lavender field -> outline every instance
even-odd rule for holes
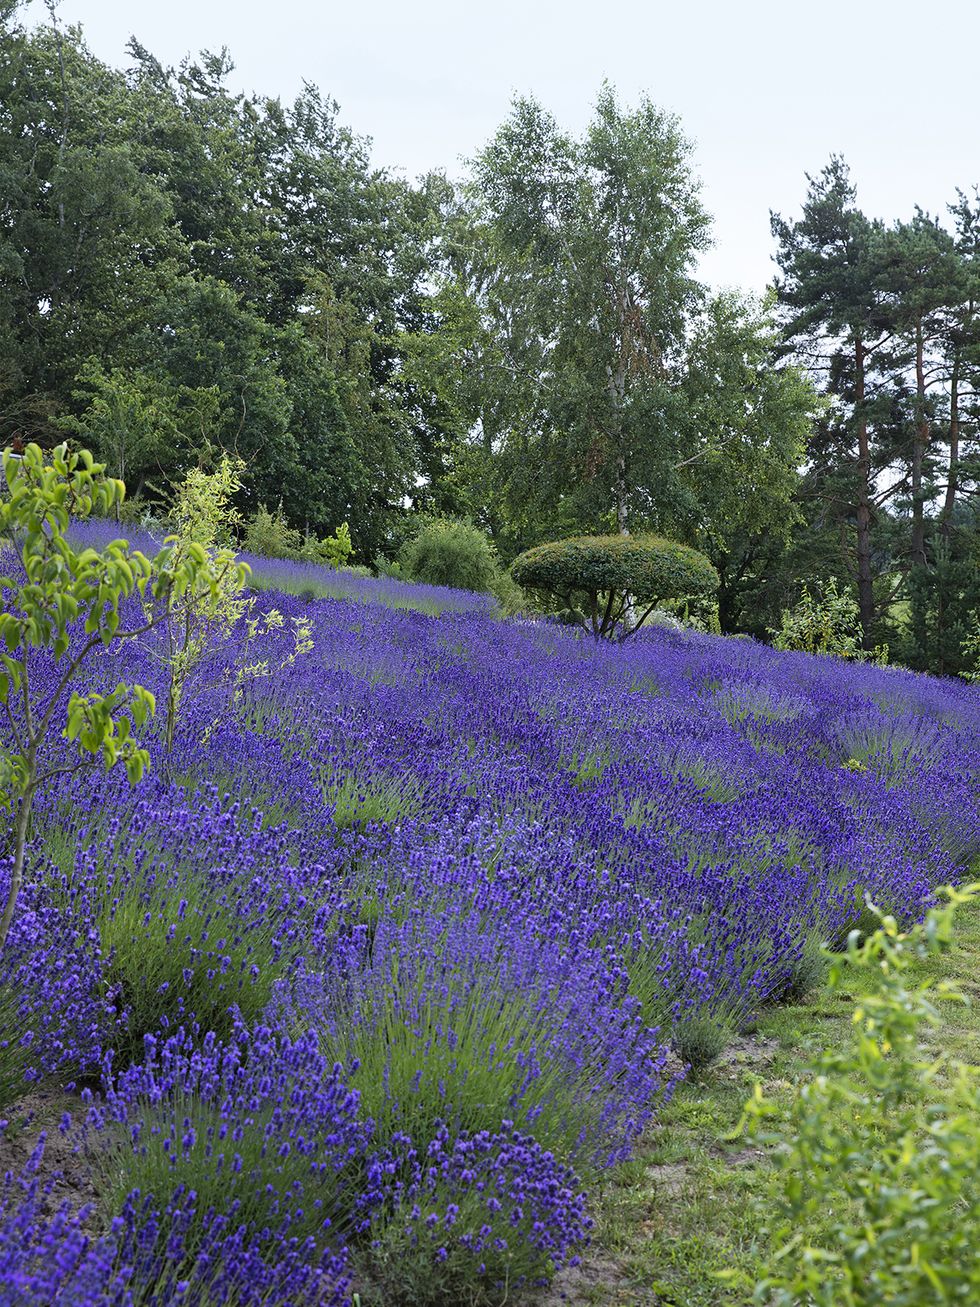
[[[12,1121],[28,1100],[59,1145],[60,1175],[44,1160],[42,1138],[23,1172],[8,1177],[0,1234],[0,1277],[24,1304],[297,1304],[499,1302],[544,1282],[588,1246],[595,1190],[605,1170],[626,1159],[682,1077],[706,1064],[766,1006],[798,996],[817,976],[820,943],[839,943],[866,918],[866,897],[906,921],[922,917],[938,887],[961,878],[980,849],[980,700],[970,686],[892,669],[775,651],[751,641],[654,628],[617,647],[544,622],[500,619],[486,598],[255,561],[258,612],[277,608],[285,624],[257,638],[249,658],[279,670],[238,685],[228,673],[239,636],[216,649],[198,670],[170,755],[151,737],[151,772],[133,789],[118,771],[67,776],[37,800],[27,888],[2,963],[0,1101]],[[153,635],[100,656],[93,689],[133,679],[162,694]],[[313,649],[289,662],[291,617],[310,619]],[[320,583],[343,597],[307,597]]]

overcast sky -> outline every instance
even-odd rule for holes
[[[532,93],[569,129],[582,130],[603,79],[613,82],[625,102],[646,91],[659,106],[677,114],[695,147],[694,159],[715,224],[715,248],[704,259],[703,274],[714,283],[761,290],[773,275],[768,210],[795,213],[806,191],[805,172],[818,172],[832,152],[845,155],[866,212],[890,220],[911,215],[915,204],[942,213],[958,187],[968,190],[980,181],[980,100],[975,66],[980,40],[980,4],[975,0],[830,0],[805,4],[795,0],[645,0],[495,0],[477,5],[463,0],[159,0],[61,0],[62,18],[82,25],[92,51],[109,63],[124,64],[126,41],[132,33],[164,63],[177,63],[188,52],[229,47],[239,88],[289,98],[308,80],[339,101],[343,122],[373,139],[375,161],[411,177],[437,167],[455,175],[506,115],[512,95]],[[45,14],[40,0],[32,0],[25,12],[39,21]]]

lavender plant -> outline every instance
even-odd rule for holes
[[[91,1236],[93,1213],[91,1207],[73,1208],[67,1199],[53,1208],[52,1180],[42,1184],[39,1173],[46,1141],[43,1133],[27,1165],[19,1175],[7,1174],[0,1196],[0,1282],[4,1290],[3,1301],[27,1307],[144,1307],[182,1299],[209,1307],[348,1307],[349,1276],[344,1255],[318,1252],[312,1242],[286,1238],[278,1241],[273,1259],[264,1257],[260,1239],[236,1222],[236,1211],[225,1217],[210,1209],[201,1212],[196,1195],[181,1185],[162,1204],[135,1191],[128,1195],[104,1235]]]
[[[468,1302],[477,1307],[505,1302],[510,1294],[546,1283],[558,1268],[578,1263],[578,1251],[587,1243],[592,1223],[576,1175],[531,1137],[512,1130],[506,1121],[502,1131],[452,1137],[445,1128],[438,1129],[422,1157],[411,1153],[401,1163],[407,1174],[398,1186],[396,1200],[383,1207],[373,1221],[371,1242],[358,1261],[365,1283],[364,1302],[393,1307],[435,1307],[448,1302]]]

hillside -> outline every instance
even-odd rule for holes
[[[972,688],[903,671],[775,652],[751,641],[653,629],[617,648],[544,623],[504,621],[463,594],[444,593],[440,616],[374,601],[364,579],[358,597],[310,599],[262,588],[252,616],[276,610],[283,621],[259,621],[244,662],[259,673],[235,679],[242,630],[203,662],[186,697],[171,755],[151,743],[152,770],[135,790],[117,772],[64,781],[38,804],[26,905],[15,923],[4,993],[5,1101],[16,1104],[20,1063],[51,1092],[67,1081],[99,1088],[85,1137],[98,1174],[109,1128],[112,1182],[100,1193],[100,1228],[125,1209],[129,1233],[102,1247],[101,1264],[122,1264],[132,1240],[161,1255],[129,1191],[167,1196],[181,1182],[216,1204],[245,1200],[260,1179],[283,1222],[271,1255],[268,1211],[245,1204],[248,1254],[201,1217],[168,1271],[203,1285],[261,1263],[263,1302],[347,1301],[351,1272],[364,1301],[454,1301],[460,1285],[494,1303],[504,1282],[529,1284],[577,1256],[596,1211],[589,1199],[609,1166],[629,1158],[688,1069],[706,1066],[779,999],[798,997],[817,976],[817,945],[841,942],[865,917],[865,896],[907,922],[922,916],[938,887],[960,878],[980,847],[980,708]],[[136,679],[162,695],[160,654],[149,637],[100,656],[94,688]],[[242,1180],[223,1174],[215,1137],[234,1136]],[[20,1218],[45,1248],[77,1236],[50,1230],[38,1214]],[[294,656],[293,619],[308,622],[311,648]]]

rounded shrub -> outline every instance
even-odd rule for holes
[[[484,533],[470,523],[452,519],[433,519],[402,547],[399,560],[405,572],[413,581],[486,593],[493,593],[501,578],[495,550]]]
[[[661,602],[670,600],[702,598],[714,593],[720,584],[717,572],[706,557],[690,547],[652,535],[622,536],[576,537],[538,546],[519,556],[511,570],[514,579],[521,587],[546,593],[566,610],[583,609],[593,636],[623,639],[639,628]]]

